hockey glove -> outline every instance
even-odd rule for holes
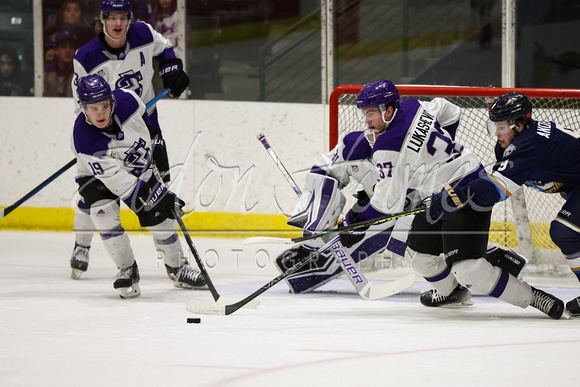
[[[170,90],[169,96],[173,98],[178,98],[189,85],[189,79],[187,75],[183,70],[182,60],[178,58],[170,58],[172,59],[167,59],[160,63],[159,70],[159,74],[163,80],[163,84],[165,89],[169,88]]]
[[[151,190],[148,184],[144,184],[139,191],[138,197],[143,204],[143,211],[152,212],[154,217],[157,218],[161,216],[165,218],[175,219],[172,210],[174,207],[179,215],[183,214],[182,207],[186,204],[172,192],[168,190],[164,184],[158,184]]]
[[[353,246],[365,238],[365,234],[369,226],[362,226],[356,229],[340,232],[341,242],[344,247],[349,248]],[[356,214],[351,209],[346,215],[344,219],[339,223],[339,227],[349,226],[356,223]]]
[[[428,222],[432,224],[450,218],[455,212],[464,207],[467,203],[467,195],[465,191],[459,187],[453,188],[448,184],[446,184],[443,190],[437,193],[431,195],[430,200],[425,201],[428,207],[424,214],[426,217]]]

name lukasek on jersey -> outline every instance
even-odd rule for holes
[[[434,117],[425,110],[423,110],[413,130],[411,137],[407,146],[408,149],[414,152],[419,153],[421,148],[424,143],[427,136],[432,126],[434,121]]]

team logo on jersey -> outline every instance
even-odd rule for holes
[[[102,69],[98,71],[97,74],[98,75],[105,79],[106,79],[106,74],[104,70],[105,69]]]
[[[134,91],[137,95],[141,97],[143,89],[141,82],[144,79],[140,71],[136,72],[129,70],[125,72],[120,74],[119,73],[119,78],[115,84],[115,88],[120,89],[118,88],[126,89]]]
[[[505,158],[512,154],[516,149],[515,145],[511,144],[510,144],[505,150],[503,154],[504,159]]]
[[[139,140],[134,143],[132,147],[125,152],[126,156],[124,160],[124,165],[130,168],[134,168],[131,172],[136,176],[139,176],[149,167],[151,158],[150,149],[145,147],[146,143],[144,139],[140,138]]]
[[[353,165],[351,168],[353,173],[358,173],[359,171],[359,167],[357,165]]]

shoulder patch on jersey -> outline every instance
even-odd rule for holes
[[[107,152],[111,139],[102,132],[102,131],[86,122],[84,113],[81,113],[77,118],[74,125],[73,134],[73,142],[76,153],[99,156],[103,155]]]
[[[363,131],[359,131],[355,132],[352,132],[346,135],[343,140],[344,146],[343,155],[343,159],[347,161],[354,160],[360,160],[365,159],[371,157],[371,149],[370,145],[365,136]]]
[[[137,113],[139,108],[139,104],[134,95],[123,89],[116,89],[112,91],[116,101],[116,104],[114,114],[118,120],[121,126],[125,124],[131,117]]]
[[[513,144],[509,144],[505,150],[504,150],[503,154],[503,158],[505,158],[512,154],[516,149],[516,146]]]

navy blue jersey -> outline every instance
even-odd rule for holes
[[[496,152],[502,158],[494,165],[491,177],[502,197],[507,198],[522,185],[527,185],[542,192],[551,193],[570,193],[575,186],[580,182],[580,131],[561,128],[555,122],[539,121],[529,126],[509,144],[503,152]]]

